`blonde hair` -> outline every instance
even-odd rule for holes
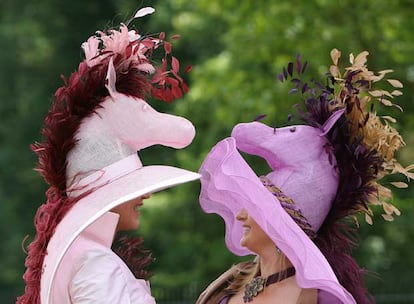
[[[260,271],[260,260],[257,256],[253,261],[245,262],[240,263],[233,266],[234,270],[234,275],[233,279],[230,283],[224,290],[227,294],[235,294],[244,288],[248,282],[250,282]]]
[[[234,275],[233,279],[225,289],[224,289],[227,294],[235,294],[240,291],[244,289],[247,284],[255,277],[260,273],[260,257],[256,256],[254,260],[247,262],[243,262],[233,266],[234,270]],[[280,256],[279,261],[280,269],[286,269],[290,263],[286,256],[280,251]]]

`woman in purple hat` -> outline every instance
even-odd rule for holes
[[[150,96],[169,102],[186,92],[187,88],[179,74],[179,64],[177,59],[171,56],[171,44],[164,40],[163,32],[159,37],[144,36],[122,24],[119,30],[99,31],[82,45],[86,58],[81,62],[77,71],[56,91],[53,105],[45,119],[43,131],[44,141],[32,146],[39,158],[38,170],[49,184],[46,203],[39,207],[35,217],[36,237],[28,248],[24,278],[26,285],[25,293],[16,300],[20,304],[128,303],[154,304],[144,267],[152,260],[148,251],[142,251],[140,238],[120,239],[121,247],[114,252],[111,248],[116,233],[125,230],[133,230],[139,227],[139,209],[151,193],[200,178],[199,174],[171,166],[159,165],[143,166],[137,152],[147,147],[158,144],[179,149],[188,146],[194,138],[195,130],[191,122],[181,117],[157,112],[143,99]],[[151,54],[158,49],[165,53],[161,66],[155,67],[151,61]],[[142,17],[155,11],[147,7],[138,11],[135,17]]]
[[[200,205],[206,213],[217,213],[224,219],[226,226],[225,242],[229,250],[239,256],[254,254],[254,260],[233,266],[209,286],[200,296],[197,303],[231,304],[244,303],[323,303],[364,304],[373,302],[363,283],[364,270],[360,268],[350,254],[354,244],[349,234],[355,232],[355,214],[363,212],[367,221],[372,224],[370,205],[383,205],[385,220],[392,220],[393,214],[399,215],[399,211],[389,201],[392,192],[377,182],[385,176],[397,172],[412,179],[414,175],[396,161],[393,153],[405,144],[400,135],[389,123],[395,120],[390,117],[379,117],[372,109],[374,101],[387,105],[394,105],[383,96],[391,98],[402,94],[397,88],[403,87],[399,81],[387,78],[388,84],[395,88],[391,92],[375,89],[376,85],[390,70],[380,72],[376,75],[365,67],[367,52],[363,52],[356,57],[350,56],[351,65],[341,74],[338,65],[340,52],[335,49],[331,53],[333,64],[330,69],[327,85],[303,83],[301,76],[305,68],[298,57],[295,68],[298,77],[294,76],[294,64],[290,63],[279,78],[284,81],[292,76],[295,89],[303,94],[304,108],[299,112],[300,120],[306,124],[274,128],[259,122],[244,123],[235,126],[230,137],[221,141],[210,151],[200,169],[201,181]],[[264,158],[270,168],[270,173],[259,177],[244,160],[239,151]],[[405,186],[402,182],[394,186]]]

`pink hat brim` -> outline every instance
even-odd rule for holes
[[[208,213],[216,213],[224,219],[226,227],[225,241],[228,248],[232,253],[241,256],[253,253],[239,244],[243,233],[242,224],[236,220],[237,213],[243,208],[251,215],[264,231],[291,261],[296,270],[296,281],[303,288],[315,288],[329,293],[342,303],[356,303],[352,296],[338,281],[327,260],[312,241],[284,210],[277,198],[264,187],[260,180],[236,149],[236,142],[234,138],[230,137],[219,142],[208,155],[200,168],[201,178],[201,184],[200,203],[203,210]]]
[[[152,166],[145,166],[132,172],[101,187],[80,200],[72,207],[58,225],[53,235],[48,244],[47,250],[48,254],[45,257],[43,265],[43,273],[41,279],[41,303],[49,303],[54,280],[58,267],[64,255],[70,246],[79,234],[91,224],[111,209],[123,203],[148,193],[152,193],[177,185],[196,180],[200,178],[200,174],[178,168],[169,166],[154,165]]]

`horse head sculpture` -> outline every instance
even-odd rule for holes
[[[336,161],[329,142],[325,135],[343,112],[339,111],[321,128],[304,125],[300,125],[277,128],[273,128],[259,122],[244,123],[236,125],[233,129],[232,135],[236,140],[236,144],[238,149],[249,154],[260,156],[266,160],[271,170],[266,176],[288,196],[294,200],[308,220],[315,232],[319,229],[329,210],[338,188],[338,174],[336,166]]]
[[[159,112],[150,106],[145,100],[120,93],[116,91],[116,73],[111,59],[107,70],[106,87],[110,94],[99,106],[92,115],[83,120],[76,135],[77,144],[68,154],[67,161],[67,177],[68,185],[72,184],[77,176],[83,177],[103,168],[117,161],[136,154],[140,150],[150,146],[158,144],[179,149],[183,148],[191,143],[195,135],[195,129],[192,123],[183,117]]]

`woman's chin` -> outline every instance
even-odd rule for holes
[[[131,225],[131,229],[129,230],[137,230],[139,228],[139,224],[140,224],[138,220],[132,224]]]
[[[240,241],[240,245],[243,247],[248,247],[248,241],[243,237]]]
[[[139,226],[139,221],[132,221],[127,224],[122,225],[118,227],[118,231],[130,231],[137,230]]]

